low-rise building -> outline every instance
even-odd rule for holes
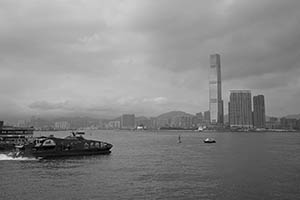
[[[282,117],[284,118],[280,118],[280,122],[281,128],[286,129],[297,129],[297,119],[293,119]]]
[[[266,121],[266,128],[269,129],[279,129],[281,128],[280,121],[279,122],[278,118],[274,117],[270,117],[269,120]]]
[[[109,121],[108,124],[108,128],[111,129],[120,129],[121,125],[121,122],[118,120],[112,120],[114,121]]]
[[[66,130],[70,129],[70,123],[66,121],[59,121],[54,123],[54,128],[57,130]]]

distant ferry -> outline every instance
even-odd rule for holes
[[[65,138],[57,138],[52,135],[48,137],[39,137],[35,139],[32,143],[25,145],[18,145],[14,156],[17,157],[24,156],[28,157],[45,158],[51,158],[67,156],[82,156],[104,154],[111,154],[111,149],[113,145],[102,141],[90,140],[83,138],[82,134],[71,133],[74,134]]]
[[[137,125],[136,130],[146,130],[148,129],[144,126],[138,126]]]
[[[28,144],[33,137],[34,129],[33,127],[21,127],[5,126],[3,125],[3,121],[0,121],[0,150],[10,150],[14,149],[16,145],[21,145]]]

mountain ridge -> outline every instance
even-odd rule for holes
[[[178,117],[184,116],[189,117],[194,116],[194,115],[181,111],[169,111],[171,112],[164,113],[156,117],[158,119],[166,119]]]

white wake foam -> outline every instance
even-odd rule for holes
[[[12,156],[8,154],[0,154],[0,161],[11,160],[21,161],[24,160],[36,160],[35,158],[23,157],[17,157],[17,158]]]

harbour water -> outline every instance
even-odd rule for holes
[[[38,160],[30,158],[13,159],[4,154],[0,153],[0,199],[10,200],[19,199],[41,199],[45,200],[60,199],[171,199],[228,199],[232,200],[259,199],[300,199],[300,133],[208,133],[173,131],[163,131],[159,132],[147,131],[116,131],[98,130],[96,131],[86,131],[86,138],[102,140],[113,144],[112,153],[108,155],[103,155],[84,157],[76,157],[46,160]],[[53,134],[60,137],[67,136],[71,132],[37,132],[36,136]],[[208,137],[213,137],[217,142],[213,144],[205,144],[202,140]],[[182,142],[178,143],[179,134]]]

